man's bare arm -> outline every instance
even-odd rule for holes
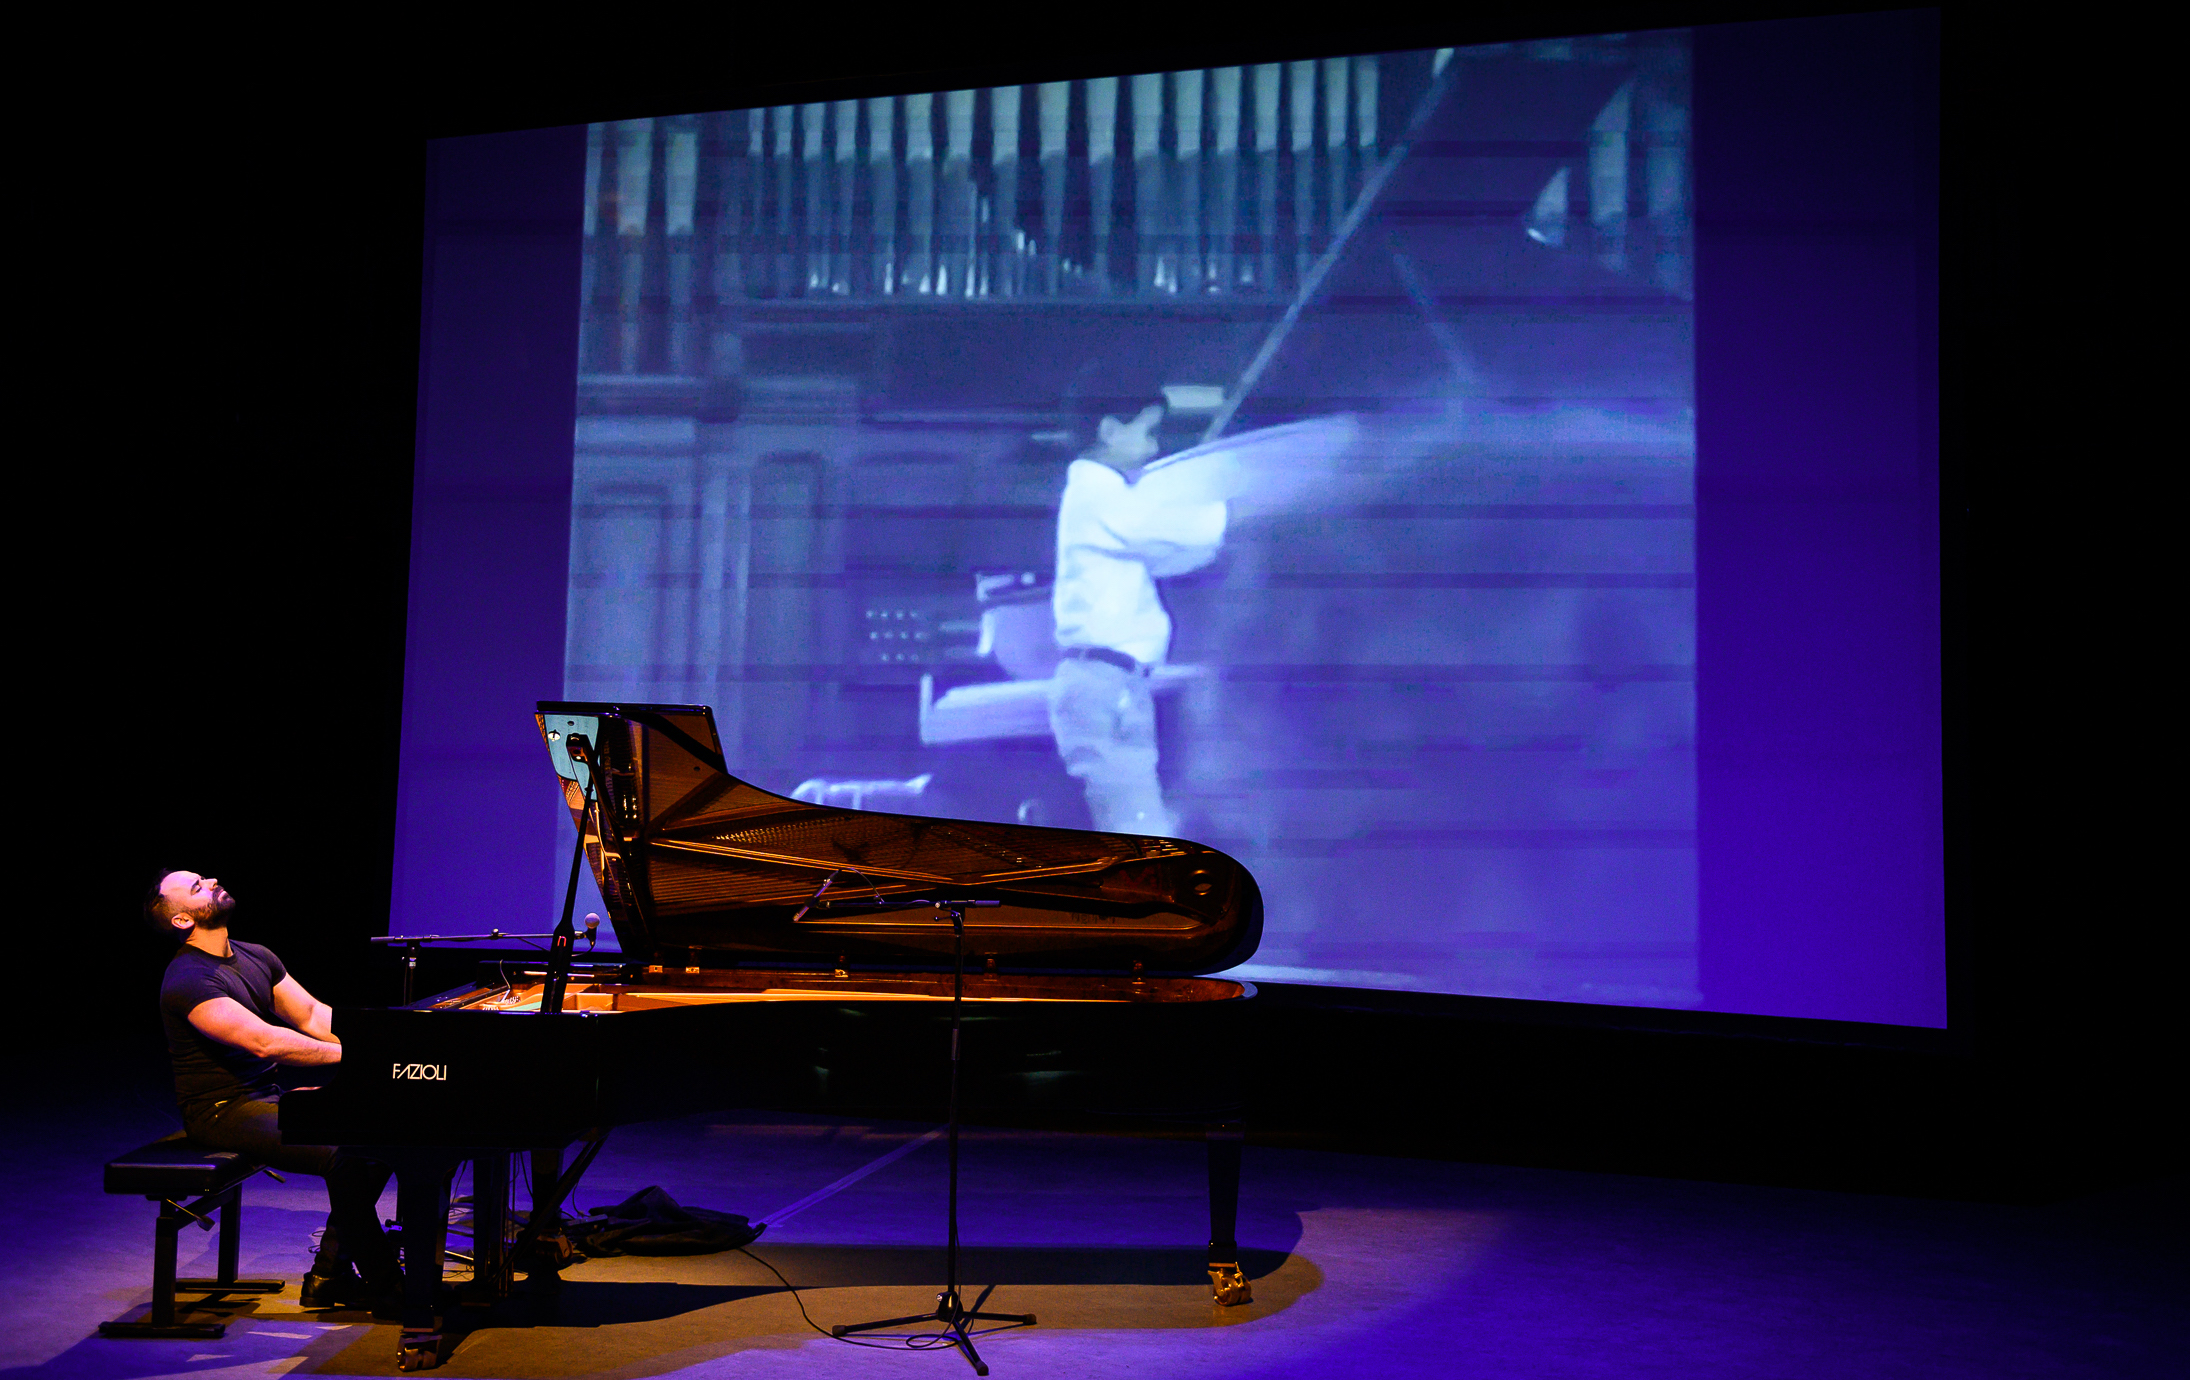
[[[273,1025],[261,1019],[231,998],[217,997],[198,1004],[187,1014],[192,1026],[208,1037],[284,1064],[307,1066],[336,1064],[341,1060],[341,1045]]]
[[[273,988],[272,994],[278,1015],[295,1029],[319,1041],[338,1044],[340,1040],[331,1030],[332,1009],[314,998],[290,975]]]

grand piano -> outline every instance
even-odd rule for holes
[[[1235,1238],[1240,1152],[1240,1078],[1251,984],[1211,976],[1248,959],[1261,937],[1262,899],[1249,871],[1219,851],[1181,840],[875,813],[808,804],[759,789],[728,772],[708,707],[542,702],[536,720],[621,946],[620,962],[573,964],[557,1010],[542,1011],[552,970],[485,963],[478,981],[397,1008],[345,1009],[336,1019],[346,1055],[326,1087],[293,1091],[280,1105],[285,1139],[357,1147],[394,1166],[405,1263],[403,1369],[434,1366],[450,1184],[459,1164],[474,1164],[473,1302],[506,1294],[514,1264],[551,1269],[558,1208],[610,1127],[731,1106],[848,1106],[936,1117],[945,1105],[954,971],[963,963],[963,1103],[969,1114],[1196,1127],[1209,1138],[1209,1277],[1218,1303],[1249,1301]],[[534,1199],[526,1236],[511,1230],[512,1161],[531,1153]],[[964,900],[961,936],[934,899]]]

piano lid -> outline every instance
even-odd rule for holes
[[[1194,974],[1222,971],[1248,959],[1259,942],[1263,914],[1259,891],[1248,869],[1216,850],[1179,840],[827,808],[779,796],[738,779],[727,770],[708,706],[541,702],[536,718],[621,944],[634,961],[684,963],[699,951],[740,961],[923,967],[947,966],[953,942],[949,922],[930,909],[860,910],[856,901],[941,896],[990,898],[1001,904],[966,911],[968,966],[992,959],[1004,968]],[[599,764],[600,811],[582,809],[592,773],[568,750],[572,734],[582,735]],[[829,906],[808,906],[825,884]]]

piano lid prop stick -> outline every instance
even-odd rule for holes
[[[1385,186],[1407,155],[1454,81],[1455,68],[1438,74],[1419,100],[1405,132],[1361,188],[1353,204],[1333,234],[1331,243],[1305,276],[1294,297],[1204,431],[1203,444],[1222,436],[1242,401],[1254,390],[1264,373],[1360,227]]]

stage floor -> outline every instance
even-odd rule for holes
[[[1240,1234],[1256,1302],[1227,1310],[1211,1305],[1200,1262],[1206,1227],[1202,1147],[1194,1141],[974,1130],[964,1144],[968,1293],[995,1283],[990,1308],[1038,1314],[1040,1325],[980,1341],[996,1377],[1517,1377],[2007,1377],[2180,1375],[2185,1352],[2184,1191],[2179,1181],[2042,1207],[1944,1202],[1247,1147]],[[11,1238],[0,1260],[0,1380],[394,1374],[395,1327],[353,1314],[302,1314],[294,1298],[325,1203],[317,1179],[254,1180],[246,1190],[243,1272],[291,1279],[285,1295],[242,1303],[220,1342],[103,1340],[94,1327],[148,1300],[152,1211],[144,1201],[99,1192],[104,1159],[173,1127],[153,1097],[138,1092],[19,1120],[0,1204]],[[956,1353],[861,1350],[808,1330],[791,1295],[755,1260],[735,1253],[685,1259],[608,1258],[568,1270],[554,1311],[522,1300],[462,1339],[440,1374],[506,1380],[663,1376],[956,1377],[972,1373]],[[618,1130],[576,1196],[589,1209],[657,1184],[683,1203],[767,1218],[933,1129],[763,1115],[716,1115]],[[937,1139],[772,1225],[752,1250],[800,1287],[809,1313],[823,1326],[932,1308],[941,1264],[945,1151]],[[188,1231],[181,1273],[211,1274],[213,1236]]]

